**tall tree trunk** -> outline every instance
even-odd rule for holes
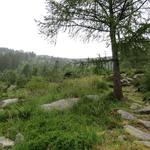
[[[121,81],[120,71],[119,62],[118,53],[118,49],[116,39],[116,30],[114,26],[113,25],[110,29],[111,44],[112,48],[113,63],[113,67],[114,79],[113,78],[114,85],[114,89],[113,93],[115,98],[119,100],[122,100],[123,98],[122,88]]]

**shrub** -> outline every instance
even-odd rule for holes
[[[144,92],[144,96],[143,100],[147,102],[150,102],[150,92],[146,92],[145,94]]]
[[[142,82],[143,90],[146,91],[150,91],[150,71],[147,71],[144,77]]]
[[[46,81],[41,77],[32,77],[32,78],[26,85],[26,89],[33,94],[38,94],[36,95],[43,94],[47,91],[48,86],[48,82]]]
[[[83,120],[83,118],[79,116],[73,115],[71,113],[54,111],[50,113],[46,113],[39,111],[37,111],[35,115],[22,126],[21,129],[24,128],[23,133],[26,139],[24,143],[22,148],[21,145],[16,145],[14,148],[15,150],[20,148],[23,150],[29,150],[27,149],[34,150],[43,150],[48,148],[48,147],[52,150],[76,150],[85,149],[89,150],[93,148],[91,147],[98,142],[98,138],[95,131],[96,130],[91,127],[89,127],[84,124],[85,126],[80,125],[81,121],[79,124],[78,120]]]
[[[114,99],[113,100],[113,96],[110,92],[110,94],[106,94],[105,96],[105,94],[101,96],[100,97],[98,101],[92,101],[92,100],[90,101],[85,98],[76,105],[73,109],[74,112],[80,115],[85,115],[89,117],[92,117],[93,119],[92,121],[94,124],[95,120],[97,124],[98,120],[100,124],[105,128],[107,128],[112,122],[113,119],[114,121],[114,116],[111,116],[110,114],[111,110],[117,106],[118,102]]]
[[[103,79],[98,76],[92,76],[90,77],[85,77],[78,79],[65,80],[60,86],[60,91],[63,91],[63,95],[66,97],[75,97],[82,96],[88,94],[93,94],[91,93],[95,94],[99,92],[104,90],[104,91],[108,89],[108,86],[106,81],[102,81],[102,80]]]
[[[28,81],[28,79],[23,75],[18,75],[16,79],[16,84],[18,88],[23,88],[26,84]]]
[[[144,76],[140,79],[138,79],[135,85],[139,88],[139,91],[146,92],[150,91],[150,71],[147,71]]]
[[[30,105],[15,105],[15,104],[11,106],[10,105],[9,109],[5,109],[5,111],[0,111],[0,121],[4,121],[3,122],[7,121],[7,119],[16,119],[14,118],[25,120],[29,119],[32,113],[35,108],[34,106]]]
[[[1,79],[6,82],[7,82],[8,85],[14,84],[16,81],[16,72],[12,70],[5,70],[7,71],[3,72]]]
[[[134,74],[143,74],[145,72],[144,69],[136,69],[134,72]]]
[[[6,92],[8,85],[4,82],[0,81],[0,93]]]

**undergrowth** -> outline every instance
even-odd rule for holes
[[[19,132],[24,135],[25,139],[22,143],[16,144],[13,148],[13,150],[42,150],[46,149],[57,150],[89,150],[93,149],[94,144],[95,145],[104,143],[108,136],[100,135],[97,133],[108,130],[116,129],[116,128],[120,129],[121,127],[119,123],[121,118],[117,115],[111,112],[122,105],[120,102],[113,100],[109,93],[111,92],[111,90],[103,79],[96,76],[92,76],[90,77],[85,77],[81,79],[74,79],[66,80],[62,82],[58,83],[49,83],[47,87],[44,80],[44,85],[40,85],[42,92],[39,92],[40,88],[37,88],[37,82],[43,83],[41,80],[32,80],[28,83],[27,88],[21,90],[23,96],[26,100],[24,102],[12,105],[4,109],[4,111],[0,112],[0,134],[15,140],[15,136]],[[55,110],[50,112],[46,112],[40,109],[40,105],[43,104],[58,100],[59,99],[67,98],[68,97],[80,97],[80,102],[71,109],[62,111]],[[88,100],[83,96],[87,94],[99,94],[99,100]],[[9,93],[11,97],[16,96],[18,92],[17,91],[13,93]]]

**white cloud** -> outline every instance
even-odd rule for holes
[[[62,57],[76,58],[91,57],[96,57],[100,53],[103,57],[105,53],[106,50],[108,55],[112,55],[111,54],[110,50],[106,48],[104,43],[100,43],[94,42],[88,44],[84,44],[78,40],[74,40],[70,39],[69,38],[66,34],[62,34],[62,32],[58,37],[58,41],[56,45],[56,46],[51,45],[46,41],[38,34],[38,29],[35,22],[34,21],[35,17],[37,20],[43,16],[45,12],[45,0],[0,0],[0,47],[7,47],[17,49],[21,49],[27,51],[33,51],[37,53],[38,54],[44,54]]]

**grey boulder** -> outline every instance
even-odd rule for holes
[[[138,109],[142,107],[143,106],[137,103],[132,103],[132,106],[131,104],[130,109],[134,110]]]
[[[138,120],[139,123],[144,125],[146,128],[150,128],[150,121],[146,121],[139,119]]]
[[[136,120],[136,117],[134,116],[130,113],[123,110],[118,110],[118,112],[117,110],[118,114],[120,114],[123,119],[130,120]]]
[[[79,100],[79,98],[70,98],[66,99],[58,100],[58,101],[47,104],[45,104],[41,105],[41,107],[42,109],[50,111],[51,110],[55,109],[59,110],[63,110],[67,108],[71,108],[73,105],[77,104],[77,103]]]
[[[0,102],[0,107],[3,108],[11,104],[17,103],[19,101],[18,98],[13,98],[15,99],[8,99],[1,101]]]
[[[133,136],[138,139],[141,140],[150,140],[150,134],[148,133],[146,133],[130,125],[125,125],[127,126],[124,126],[125,131],[132,136]]]
[[[8,148],[14,146],[14,141],[13,141],[9,139],[4,137],[0,137],[0,142],[1,148]]]

